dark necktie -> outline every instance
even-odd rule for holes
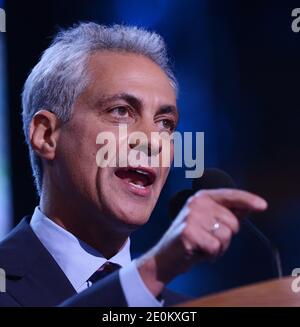
[[[121,266],[117,264],[107,261],[88,279],[92,284],[105,277],[121,268]]]

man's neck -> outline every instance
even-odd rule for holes
[[[105,222],[109,219],[103,219],[100,215],[93,219],[91,215],[87,212],[82,212],[73,206],[69,206],[66,202],[62,207],[51,201],[47,200],[41,195],[40,205],[39,206],[41,211],[50,219],[58,225],[66,230],[95,249],[107,259],[111,258],[123,248],[128,239],[130,233],[128,231],[118,230]]]

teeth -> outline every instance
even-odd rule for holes
[[[133,180],[128,181],[132,184],[140,186],[144,186],[143,182],[138,180],[137,181]]]
[[[145,189],[145,186],[138,184],[136,184],[132,182],[131,182],[128,184],[132,185],[137,188],[141,189]]]
[[[147,172],[140,170],[136,169],[138,170],[135,171],[141,174],[148,175],[148,172]]]

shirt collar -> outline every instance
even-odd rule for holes
[[[89,278],[96,271],[108,260],[96,250],[81,240],[77,238],[72,234],[55,223],[42,213],[40,209],[36,207],[30,223],[31,227],[41,242],[53,257],[67,277],[77,292]],[[130,247],[130,241],[129,237],[125,244],[122,248],[116,255],[109,259],[110,262],[118,264],[123,267],[127,265],[131,262]]]

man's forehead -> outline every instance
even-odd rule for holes
[[[140,98],[146,95],[156,97],[170,105],[176,106],[176,92],[172,85],[171,81],[164,71],[155,63],[145,56],[129,53],[122,53],[107,51],[101,52],[92,55],[90,59],[88,69],[89,83],[88,87],[92,93],[96,94],[100,101],[100,95],[103,100],[117,98],[126,93],[135,95],[136,98]]]
[[[128,74],[135,75],[146,75],[149,79],[152,77],[156,79],[160,78],[162,82],[163,80],[168,81],[167,83],[171,82],[165,71],[156,63],[151,59],[144,55],[139,54],[130,52],[120,51],[103,50],[92,53],[90,56],[88,62],[88,67],[87,67],[89,74],[96,75],[101,74],[102,76],[106,73],[111,74],[115,73],[119,75],[125,73],[127,77]]]

